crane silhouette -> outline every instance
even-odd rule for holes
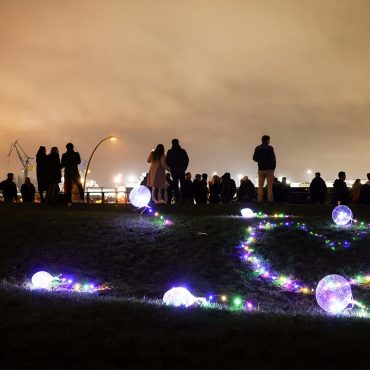
[[[27,155],[21,146],[18,142],[18,138],[16,141],[11,144],[10,150],[8,156],[9,159],[12,152],[15,150],[17,154],[20,161],[21,161],[24,175],[24,177],[28,177],[28,173],[29,169],[28,169],[30,161],[30,160],[34,159],[34,158]]]

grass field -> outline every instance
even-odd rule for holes
[[[162,226],[155,218],[146,216],[142,218],[128,206],[76,205],[71,208],[0,204],[0,276],[3,282],[0,291],[0,329],[1,335],[0,366],[10,368],[248,368],[368,368],[370,363],[368,348],[370,337],[370,320],[353,317],[329,317],[317,306],[314,296],[287,292],[256,277],[248,266],[241,262],[236,248],[245,237],[247,228],[258,221],[238,218],[240,206],[162,206],[157,209],[174,223],[170,226]],[[332,251],[319,240],[301,231],[281,228],[268,233],[255,246],[258,252],[275,270],[315,285],[325,274],[336,273],[347,276],[370,272],[370,235],[359,236],[351,229],[340,229],[332,227],[330,206],[275,205],[259,209],[269,214],[284,212],[295,215],[313,229],[335,240],[353,239],[351,248]],[[250,312],[197,308],[177,309],[147,303],[138,303],[138,299],[161,299],[165,291],[173,286],[185,284],[197,297],[212,294],[238,295],[253,302],[257,310]],[[17,287],[40,269],[55,274],[64,273],[112,285],[112,291],[100,296],[73,295],[31,292]],[[360,301],[370,303],[370,291],[363,287],[353,287],[353,295]],[[353,207],[355,217],[370,222],[370,209],[362,207]]]

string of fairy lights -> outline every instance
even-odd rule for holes
[[[283,289],[299,293],[308,294],[312,294],[315,290],[308,284],[303,283],[297,279],[280,274],[274,271],[268,263],[263,260],[263,258],[257,255],[256,250],[253,246],[262,239],[262,233],[265,231],[270,231],[279,228],[295,228],[303,231],[314,237],[318,238],[325,241],[325,245],[329,245],[332,250],[336,250],[340,246],[347,248],[351,245],[348,241],[340,242],[335,242],[329,239],[324,235],[318,233],[311,230],[303,223],[290,221],[286,221],[277,223],[265,221],[261,221],[257,226],[248,226],[247,231],[246,240],[242,242],[239,248],[242,261],[249,263],[255,275],[264,280],[266,280]],[[365,285],[370,286],[370,274],[358,274],[354,277],[349,278],[349,282],[354,285]],[[366,224],[360,222],[359,229],[364,230]]]
[[[293,277],[278,273],[257,253],[258,243],[261,243],[265,233],[280,228],[297,229],[323,241],[324,245],[334,251],[340,248],[349,248],[351,244],[350,240],[338,241],[333,240],[324,235],[311,229],[304,223],[294,221],[295,216],[282,213],[270,215],[261,212],[255,213],[249,209],[243,209],[242,216],[249,219],[255,218],[259,220],[256,226],[248,226],[245,238],[238,247],[241,260],[248,265],[251,269],[255,278],[265,281],[283,290],[307,295],[314,294],[315,290],[312,284],[304,283]],[[185,287],[174,287],[165,293],[163,303],[178,306],[189,306],[197,304],[208,307],[250,311],[254,310],[257,305],[249,299],[245,299],[239,295],[212,294],[205,298],[194,297]],[[32,276],[32,282],[27,283],[27,287],[31,289],[46,289],[53,292],[94,293],[113,289],[107,284],[98,285],[88,281],[78,282],[73,277],[62,275],[54,276],[44,271],[40,271]],[[173,222],[145,204],[144,212],[153,217],[156,224],[162,226],[172,226]],[[370,229],[370,224],[353,220],[354,224],[351,229],[356,231],[356,237],[367,236]],[[359,274],[348,279],[348,284],[370,286],[370,274]],[[367,308],[361,303],[353,301],[361,308],[361,316],[369,317]],[[329,287],[341,287],[341,283],[330,282]],[[339,276],[343,280],[347,285],[347,280]]]

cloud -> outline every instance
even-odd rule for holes
[[[339,168],[345,167],[354,177],[359,177],[368,171],[366,158],[370,155],[367,143],[370,90],[369,81],[370,46],[368,42],[370,5],[368,1],[246,1],[103,1],[35,1],[0,2],[0,57],[2,61],[0,72],[0,153],[6,153],[11,142],[18,137],[30,153],[35,153],[39,145],[64,147],[66,142],[73,141],[86,159],[96,143],[103,137],[115,133],[121,140],[113,145],[104,145],[94,159],[93,174],[99,183],[108,185],[116,172],[145,172],[147,151],[161,141],[168,148],[171,138],[178,137],[191,154],[191,170],[195,172],[212,171],[252,174],[257,170],[250,156],[262,133],[270,133],[278,154],[279,172],[289,173],[290,177],[300,179],[306,167],[319,167],[324,176],[333,177]],[[0,169],[5,173],[9,168],[4,154]],[[16,160],[9,165],[14,171],[18,165]]]

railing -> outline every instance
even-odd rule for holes
[[[118,189],[113,187],[112,188],[106,187],[98,187],[96,188],[88,188],[85,193],[85,199],[87,203],[96,204],[129,204],[129,194],[132,189],[128,187],[123,190]],[[310,202],[309,195],[309,188],[303,188],[291,188],[286,200],[288,203],[303,204]],[[333,193],[332,188],[328,188],[326,199],[326,203],[332,203],[333,197]],[[36,202],[40,201],[39,200],[39,195],[40,194],[36,193]],[[78,201],[79,198],[77,194],[77,198],[72,197],[74,201]],[[0,201],[4,200],[3,199],[2,195],[0,190]],[[18,195],[19,199],[21,199],[21,195],[19,192]]]
[[[116,188],[106,188],[102,187],[100,188],[88,188],[85,193],[85,199],[87,203],[114,204],[125,204],[129,203],[129,194],[132,188],[125,188],[125,190],[120,190]]]

